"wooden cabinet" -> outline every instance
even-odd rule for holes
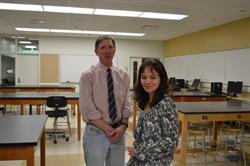
[[[172,96],[171,98],[176,102],[200,102],[204,101],[202,102],[207,101],[226,101],[226,96],[212,96],[214,97],[210,96],[212,97],[208,96],[210,97],[194,96]]]

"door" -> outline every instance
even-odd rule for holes
[[[130,72],[130,88],[133,88],[137,80],[139,68],[142,62],[142,58],[134,57],[130,57],[130,66],[129,70],[130,68],[129,74]]]
[[[37,55],[17,55],[16,58],[16,85],[38,85],[39,83],[39,56]]]

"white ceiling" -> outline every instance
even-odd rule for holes
[[[73,14],[51,13],[0,10],[0,34],[9,34],[24,35],[41,36],[45,35],[56,36],[72,36],[79,37],[79,34],[43,33],[31,32],[17,32],[14,27],[40,28],[60,29],[105,31],[126,32],[146,33],[146,35],[142,37],[119,37],[121,38],[125,38],[151,40],[166,40],[175,37],[205,29],[230,22],[244,18],[250,17],[250,0],[0,0],[0,2],[13,3],[36,4],[61,6],[84,7],[110,9],[125,10],[132,10],[165,13],[186,14],[190,16],[180,21],[139,18],[118,17],[112,16],[100,16]],[[42,24],[38,23],[38,20],[44,20],[47,22]],[[80,34],[81,37],[87,36],[90,37],[95,35],[88,35]]]

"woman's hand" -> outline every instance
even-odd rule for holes
[[[132,157],[134,156],[135,152],[134,147],[132,146],[130,146],[126,149],[128,150],[128,154]]]

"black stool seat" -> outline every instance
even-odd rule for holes
[[[58,118],[59,117],[63,117],[67,116],[67,111],[65,110],[62,110],[58,111],[48,111],[44,112],[49,116],[47,117],[53,117]]]

